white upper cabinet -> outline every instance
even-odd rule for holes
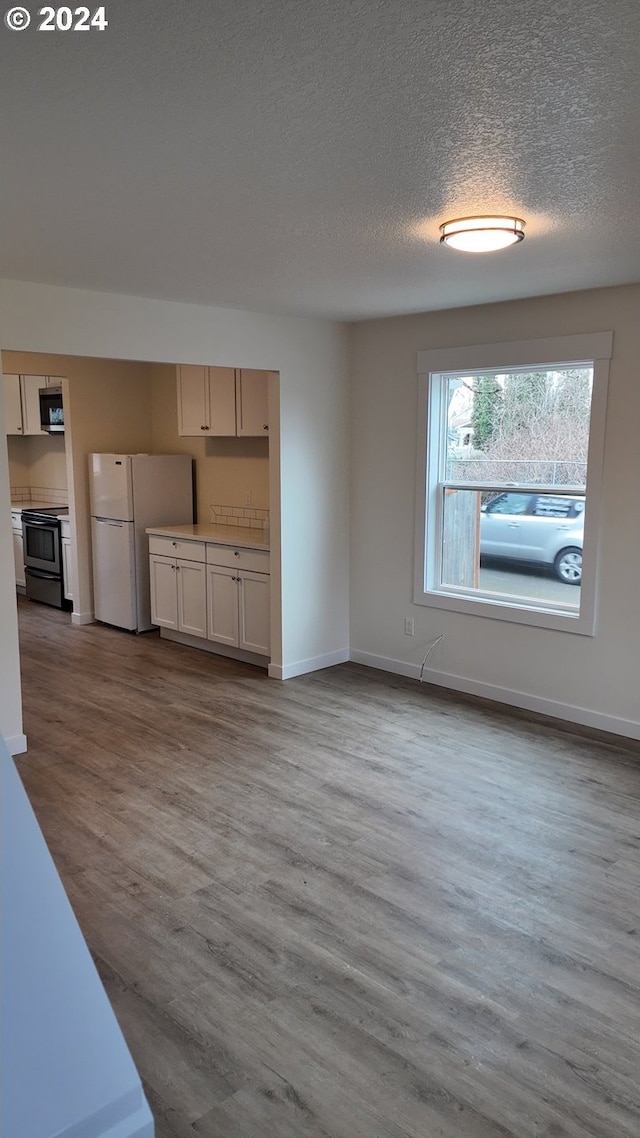
[[[40,413],[39,390],[48,386],[60,386],[62,382],[61,377],[50,377],[42,375],[17,374],[4,374],[3,379],[3,387],[6,429],[6,435],[47,435],[48,432],[42,430]]]
[[[231,368],[222,368],[191,365],[180,365],[177,370],[178,396],[178,434],[184,436],[215,436],[236,434],[235,387],[235,370]]]
[[[268,373],[264,371],[192,365],[178,365],[177,373],[178,434],[184,436],[264,436],[268,434]]]
[[[190,436],[210,432],[209,422],[210,410],[208,395],[208,385],[207,368],[198,366],[185,365],[177,367],[178,420],[178,434]]]
[[[44,376],[36,375],[21,375],[22,412],[23,418],[23,434],[28,435],[44,435],[48,433],[42,430],[41,426],[39,390],[46,386],[46,380]]]
[[[236,432],[236,406],[235,383],[235,369],[218,367],[208,367],[208,386],[210,409],[211,434],[217,436],[234,436]]]
[[[20,376],[13,374],[3,374],[3,391],[6,435],[23,435],[23,429],[20,384]]]
[[[239,369],[236,373],[236,402],[237,436],[257,436],[268,435],[269,429],[268,406],[268,372],[251,369]]]

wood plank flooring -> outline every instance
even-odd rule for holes
[[[353,664],[281,683],[249,666],[100,626],[72,627],[65,613],[21,601],[20,614],[26,730],[31,746],[19,769],[144,1082],[160,1138],[578,1138],[637,1138],[640,1133],[640,760],[637,750],[571,734]]]

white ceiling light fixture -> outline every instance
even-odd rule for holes
[[[461,251],[476,253],[495,251],[524,240],[525,221],[516,217],[494,216],[477,216],[454,219],[440,225],[440,243]]]

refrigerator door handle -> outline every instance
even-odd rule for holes
[[[104,525],[108,525],[116,527],[121,528],[129,523],[122,521],[116,521],[100,517],[96,517],[95,520],[97,522]]]

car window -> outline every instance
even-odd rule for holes
[[[513,515],[521,515],[527,513],[530,501],[530,495],[519,493],[506,493],[498,497],[488,504],[486,512]]]
[[[559,518],[565,518],[574,517],[582,511],[583,507],[583,503],[579,500],[568,497],[564,497],[551,495],[541,495],[536,498],[534,509],[535,516]]]

